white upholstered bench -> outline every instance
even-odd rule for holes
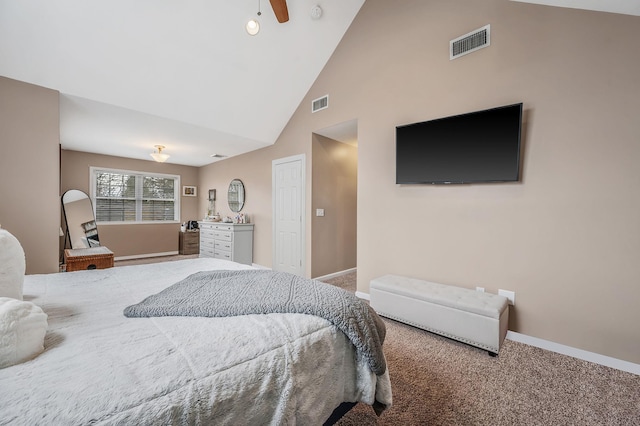
[[[480,292],[465,288],[441,284],[395,275],[386,275],[370,281],[370,304],[380,315],[487,350],[492,356],[498,353],[506,334],[508,325],[508,299],[503,296]]]

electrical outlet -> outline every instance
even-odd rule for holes
[[[324,209],[316,209],[316,216],[318,217],[322,217],[326,214],[325,213]]]
[[[498,294],[505,297],[509,300],[509,304],[511,305],[515,305],[515,292],[501,289],[499,289]]]
[[[476,291],[479,292],[485,292],[485,288],[483,287],[476,287]]]

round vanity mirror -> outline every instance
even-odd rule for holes
[[[228,191],[228,201],[229,207],[231,211],[236,213],[241,211],[244,205],[245,199],[245,189],[242,181],[238,179],[233,179],[230,184]]]

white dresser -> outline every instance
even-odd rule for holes
[[[239,224],[199,221],[200,235],[200,246],[199,257],[210,257],[229,260],[245,264],[252,264],[253,238],[253,224]]]

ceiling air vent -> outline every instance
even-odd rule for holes
[[[323,97],[316,99],[312,101],[312,113],[328,108],[328,95],[323,96]]]
[[[450,41],[450,61],[459,57],[486,47],[490,46],[490,24]]]

